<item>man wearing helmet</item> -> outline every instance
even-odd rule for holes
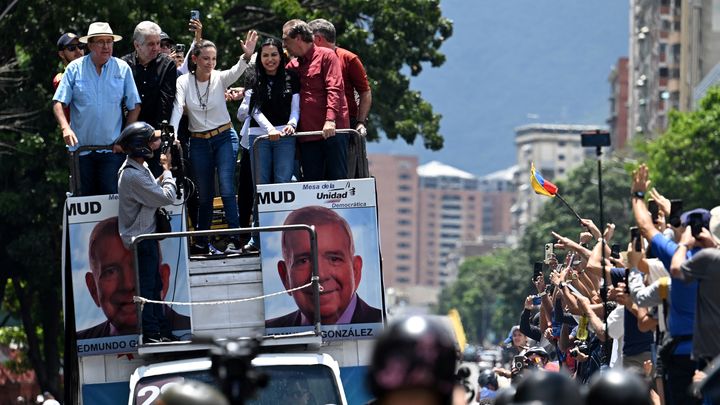
[[[412,316],[392,323],[378,339],[374,348],[367,376],[370,389],[376,400],[375,405],[452,405],[456,384],[455,372],[457,361],[456,343],[451,331],[435,318],[416,316]]]
[[[483,399],[496,397],[496,391],[498,390],[499,386],[496,374],[492,369],[485,369],[480,372],[478,378],[478,387],[477,402]]]
[[[133,237],[143,234],[153,233],[156,229],[155,215],[157,208],[173,203],[176,198],[176,185],[170,169],[170,158],[169,153],[161,155],[160,162],[164,170],[160,177],[154,178],[146,162],[160,146],[160,133],[147,123],[139,121],[129,125],[124,129],[116,142],[128,156],[119,171],[118,189],[119,199],[118,229],[125,248],[130,248]],[[163,283],[157,275],[157,264],[159,260],[159,248],[157,240],[144,240],[137,244],[137,249],[140,297],[159,301]],[[162,337],[160,333],[160,325],[166,322],[161,304],[145,304],[142,313],[142,343],[159,343],[170,336]]]

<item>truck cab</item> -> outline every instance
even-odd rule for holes
[[[246,399],[245,404],[258,405],[264,404],[275,405],[289,400],[297,404],[347,404],[340,376],[340,369],[337,361],[327,354],[295,353],[285,353],[283,354],[260,354],[251,361],[254,368],[268,377],[267,385],[257,389],[254,398]],[[217,383],[211,372],[212,360],[208,357],[197,358],[156,363],[140,367],[133,372],[129,381],[130,395],[127,405],[151,405],[171,384],[178,384],[188,380],[194,380],[216,386]]]

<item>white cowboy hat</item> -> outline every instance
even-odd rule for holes
[[[122,38],[121,36],[113,34],[113,32],[108,23],[104,22],[93,22],[89,27],[87,35],[79,38],[80,43],[88,43],[88,39],[93,37],[102,36],[112,36],[114,42],[120,41]]]

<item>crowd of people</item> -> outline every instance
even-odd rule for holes
[[[678,205],[650,186],[648,168],[643,164],[633,172],[630,198],[635,226],[622,231],[607,223],[603,233],[590,219],[580,220],[578,239],[552,233],[553,243],[546,247],[545,261],[537,263],[533,281],[536,292],[526,298],[518,324],[509,333],[503,357],[507,366],[481,371],[479,402],[486,403],[500,397],[502,382],[506,381],[517,402],[524,379],[539,372],[564,374],[580,385],[591,383],[607,373],[622,371],[624,381],[634,380],[642,397],[642,403],[665,404],[719,404],[717,368],[720,351],[720,300],[717,295],[720,279],[720,207],[698,208],[682,212]],[[613,403],[617,401],[592,401],[588,398],[586,403]],[[682,194],[677,190],[664,190],[669,194]]]
[[[186,51],[153,21],[141,21],[131,35],[134,51],[120,58],[113,57],[113,45],[123,38],[114,33],[107,22],[92,22],[85,37],[65,32],[58,41],[58,53],[65,71],[54,77],[53,111],[68,149],[79,154],[75,195],[83,196],[118,193],[118,173],[126,159],[126,152],[118,142],[123,129],[136,122],[148,123],[158,135],[166,122],[177,134],[193,191],[187,198],[188,217],[196,230],[207,230],[211,226],[216,179],[227,225],[232,228],[248,227],[253,216],[254,185],[259,184],[356,178],[357,164],[348,154],[348,134],[336,130],[353,128],[364,137],[371,101],[371,93],[364,67],[357,55],[337,46],[335,28],[328,20],[318,19],[308,23],[294,18],[283,25],[281,37],[260,38],[251,30],[240,44],[244,54],[229,69],[217,70],[218,46],[202,36],[202,24],[197,17],[188,22],[195,39]],[[225,244],[224,253],[258,253],[258,238],[231,237]],[[161,148],[153,148],[143,162],[156,180],[166,176],[166,166],[161,163]],[[223,254],[206,238],[196,238],[191,247],[191,254]],[[243,100],[236,114],[242,127],[238,136],[226,102]],[[256,138],[266,133],[270,141],[258,143],[257,159],[251,151]],[[321,135],[294,137],[297,132],[316,132]],[[231,87],[241,80],[245,87]]]

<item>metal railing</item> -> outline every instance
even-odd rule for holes
[[[69,156],[70,173],[69,180],[69,188],[72,196],[76,196],[81,189],[81,180],[79,162],[79,158],[82,152],[92,151],[107,150],[112,151],[114,145],[86,145],[84,146],[79,146],[76,150],[68,152]]]
[[[369,177],[366,151],[365,150],[365,137],[360,134],[356,129],[336,129],[336,135],[346,135],[351,137],[348,140],[348,163],[359,155],[362,160],[362,164],[356,166],[358,174],[351,178],[365,178]],[[254,184],[257,185],[259,178],[259,172],[256,167],[259,157],[258,146],[263,142],[271,142],[268,133],[257,137],[251,146],[253,157],[253,165],[252,169],[254,180]],[[322,136],[323,131],[309,131],[305,132],[297,132],[289,136],[298,138],[312,136]],[[348,168],[350,172],[350,165],[348,164]],[[351,151],[354,153],[351,157]]]
[[[312,260],[312,275],[311,280],[313,291],[313,299],[315,311],[314,316],[314,332],[317,337],[321,331],[320,298],[320,288],[318,258],[317,235],[314,225],[297,224],[295,225],[288,225],[248,228],[238,228],[215,230],[191,231],[160,233],[143,234],[133,238],[131,248],[135,267],[136,285],[136,293],[140,297],[140,284],[139,265],[137,251],[137,247],[139,243],[145,240],[158,240],[166,238],[178,238],[191,236],[195,237],[202,236],[248,234],[254,232],[277,232],[299,230],[304,230],[309,234],[310,240],[310,252]],[[138,327],[141,333],[143,332],[142,325],[142,305],[137,305],[137,311]]]

